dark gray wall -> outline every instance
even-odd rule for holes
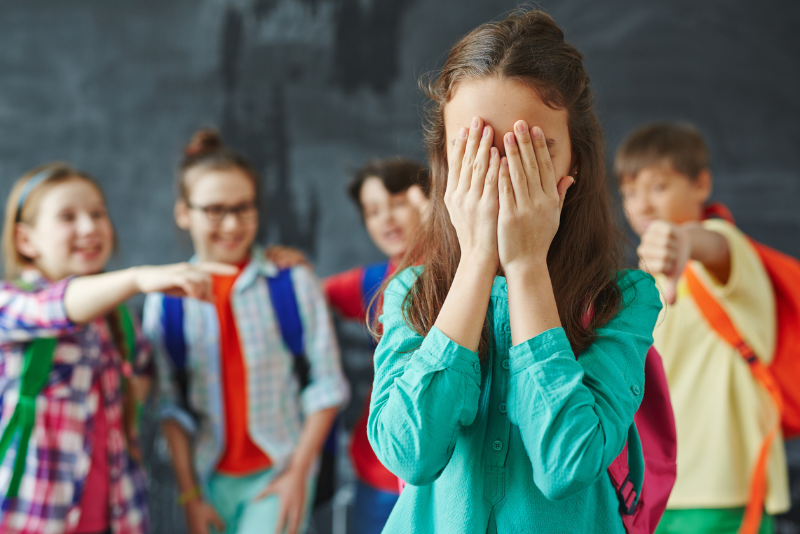
[[[443,0],[146,0],[129,1],[19,0],[0,3],[0,189],[6,191],[19,174],[47,160],[66,159],[94,174],[105,187],[122,246],[113,266],[177,261],[190,255],[189,242],[176,231],[171,219],[173,170],[182,145],[197,127],[217,124],[232,144],[250,155],[263,175],[266,192],[261,239],[298,246],[310,255],[322,276],[379,258],[343,191],[351,170],[369,158],[401,154],[422,159],[417,76],[441,64],[454,41],[469,29],[514,7],[515,1]],[[663,1],[570,0],[542,2],[584,54],[597,96],[597,108],[606,131],[610,155],[628,130],[649,119],[691,120],[706,134],[712,153],[717,198],[728,203],[744,229],[758,239],[800,257],[800,102],[800,40],[797,36],[800,3]],[[180,512],[173,506],[174,488],[164,449],[147,418],[146,442],[151,470],[155,532],[170,533],[182,530]],[[340,327],[356,398],[346,418],[351,422],[368,387],[371,366],[367,344],[359,327]],[[800,524],[787,517],[778,522],[780,533],[800,532]],[[800,470],[800,450],[790,445],[790,462]],[[320,531],[327,531],[324,516],[319,518]]]

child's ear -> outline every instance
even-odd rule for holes
[[[698,196],[699,201],[704,204],[710,198],[713,188],[713,183],[710,169],[706,168],[699,172],[695,181],[695,186]]]
[[[418,209],[421,214],[426,213],[429,201],[421,187],[417,185],[413,185],[408,188],[407,193],[407,197],[411,203],[413,205]]]
[[[175,204],[174,209],[174,215],[175,221],[178,227],[184,230],[190,230],[190,218],[189,207],[186,201],[182,199],[178,199]]]
[[[39,256],[38,250],[32,238],[33,229],[28,224],[20,222],[15,224],[14,238],[15,248],[21,255],[32,260],[36,260]]]

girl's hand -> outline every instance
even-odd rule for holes
[[[135,282],[137,290],[142,293],[161,292],[175,296],[188,297],[209,301],[213,301],[213,292],[211,286],[211,274],[230,276],[237,274],[238,270],[233,266],[225,264],[208,262],[194,265],[195,264],[184,263],[160,266],[146,266],[135,268]]]
[[[499,199],[498,246],[500,262],[507,274],[513,268],[546,265],[547,253],[559,226],[561,211],[567,189],[575,181],[571,176],[556,179],[543,132],[539,127],[529,128],[525,121],[520,120],[515,123],[513,132],[507,133],[504,137],[506,156],[502,161],[499,176]]]
[[[306,497],[306,482],[307,472],[303,469],[290,466],[270,483],[264,491],[257,496],[255,500],[259,500],[269,495],[275,495],[279,501],[279,512],[275,534],[296,534],[299,530],[304,513]]]
[[[265,250],[265,257],[279,268],[284,269],[290,268],[299,265],[305,265],[311,267],[310,263],[306,257],[301,251],[291,247],[279,245],[270,247]]]
[[[493,129],[489,126],[485,126],[481,118],[474,117],[470,129],[462,128],[454,143],[449,163],[449,170],[444,199],[452,223],[458,237],[462,258],[469,258],[471,263],[487,266],[496,270],[499,263],[497,238],[498,192],[497,186],[500,163],[498,150],[492,146],[494,136]]]
[[[186,517],[189,534],[210,534],[209,525],[214,528],[216,532],[224,532],[226,526],[212,505],[204,501],[200,497],[186,503],[185,508]]]

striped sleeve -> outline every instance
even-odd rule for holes
[[[304,389],[301,398],[303,410],[306,416],[327,408],[344,406],[349,399],[349,387],[341,368],[340,355],[331,318],[319,282],[309,269],[303,266],[292,268],[291,274],[303,323],[306,354],[311,368],[309,385]]]

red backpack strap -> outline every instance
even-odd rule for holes
[[[695,271],[695,267],[689,264],[685,270],[684,275],[690,293],[701,313],[712,328],[716,332],[744,358],[756,380],[766,389],[775,404],[778,414],[760,448],[756,464],[751,475],[749,498],[742,525],[739,534],[755,534],[760,526],[766,492],[766,469],[770,450],[780,428],[780,414],[783,410],[782,396],[773,376],[766,366],[762,364],[751,348],[745,341],[722,306],[716,299]]]
[[[716,218],[722,219],[732,224],[735,224],[734,217],[728,208],[723,203],[711,203],[706,205],[703,212],[703,219]]]

